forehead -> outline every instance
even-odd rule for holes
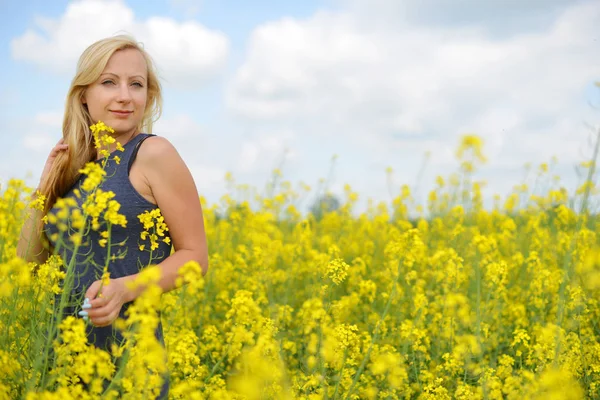
[[[102,73],[112,73],[118,75],[132,76],[133,75],[140,75],[145,77],[147,73],[147,67],[146,62],[141,52],[136,49],[125,49],[117,51],[112,55]]]

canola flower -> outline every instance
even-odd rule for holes
[[[235,184],[232,174],[226,180],[235,192],[209,207],[202,197],[211,256],[209,273],[203,277],[199,264],[191,262],[180,267],[176,290],[162,294],[156,284],[159,270],[148,264],[136,284],[148,288],[129,310],[128,320],[116,322],[125,334],[126,342],[107,353],[90,347],[85,340],[83,320],[68,317],[59,322],[57,339],[50,344],[56,360],[43,371],[36,361],[43,346],[43,333],[51,324],[53,294],[60,293],[67,276],[63,261],[55,255],[44,264],[26,263],[15,257],[15,247],[28,190],[21,181],[12,180],[0,198],[0,398],[149,398],[159,391],[164,374],[170,374],[171,399],[578,399],[600,397],[600,342],[596,331],[600,315],[600,255],[595,184],[584,184],[570,194],[551,174],[549,164],[538,169],[538,185],[546,181],[546,193],[533,192],[523,183],[489,210],[483,209],[482,192],[485,183],[474,180],[477,166],[485,160],[481,139],[471,135],[463,139],[458,155],[461,174],[438,177],[425,205],[416,204],[410,186],[402,186],[392,204],[372,204],[366,213],[354,217],[352,208],[359,195],[346,185],[346,203],[317,215],[303,216],[296,210],[307,185],[301,185],[297,193],[278,170],[269,186],[271,197],[250,196],[247,186]],[[82,210],[65,203],[55,221],[107,232],[104,245],[110,248],[110,224],[122,223],[112,197],[96,187],[103,174],[91,166],[87,171],[95,201]],[[168,228],[159,211],[138,216],[146,231],[137,239],[141,250],[152,252]],[[151,333],[159,321],[163,322],[166,346],[162,347]],[[593,178],[595,160],[582,164]],[[250,198],[261,206],[253,209]]]

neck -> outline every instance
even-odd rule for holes
[[[116,140],[118,142],[122,145],[124,145],[132,139],[138,133],[136,129],[129,132],[118,134],[116,134],[116,133],[112,135]],[[116,143],[110,146],[112,147],[116,147]]]

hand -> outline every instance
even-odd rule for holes
[[[94,281],[86,292],[85,297],[90,299],[90,303],[91,307],[84,310],[88,314],[78,314],[81,316],[87,316],[94,326],[101,327],[111,325],[118,317],[123,304],[127,302],[130,291],[127,287],[123,278],[111,279],[108,285],[102,286],[101,293],[98,297],[101,284],[101,280]]]
[[[44,182],[47,176],[50,172],[56,158],[60,153],[68,150],[68,144],[64,144],[64,138],[61,138],[53,148],[50,153],[46,161],[41,177],[40,182]]]

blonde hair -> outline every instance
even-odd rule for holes
[[[97,122],[92,120],[87,108],[83,103],[83,97],[88,86],[98,80],[112,55],[119,50],[130,49],[137,49],[145,57],[147,68],[147,101],[141,122],[138,127],[138,131],[152,133],[153,124],[160,116],[162,112],[162,98],[161,87],[152,58],[132,36],[126,35],[117,35],[100,40],[92,44],[83,52],[78,61],[76,73],[72,81],[67,95],[62,129],[64,142],[69,146],[68,151],[59,153],[53,164],[52,169],[44,181],[40,183],[39,191],[46,196],[44,215],[48,213],[59,197],[63,196],[73,185],[79,177],[79,171],[84,165],[97,157],[90,126]]]

